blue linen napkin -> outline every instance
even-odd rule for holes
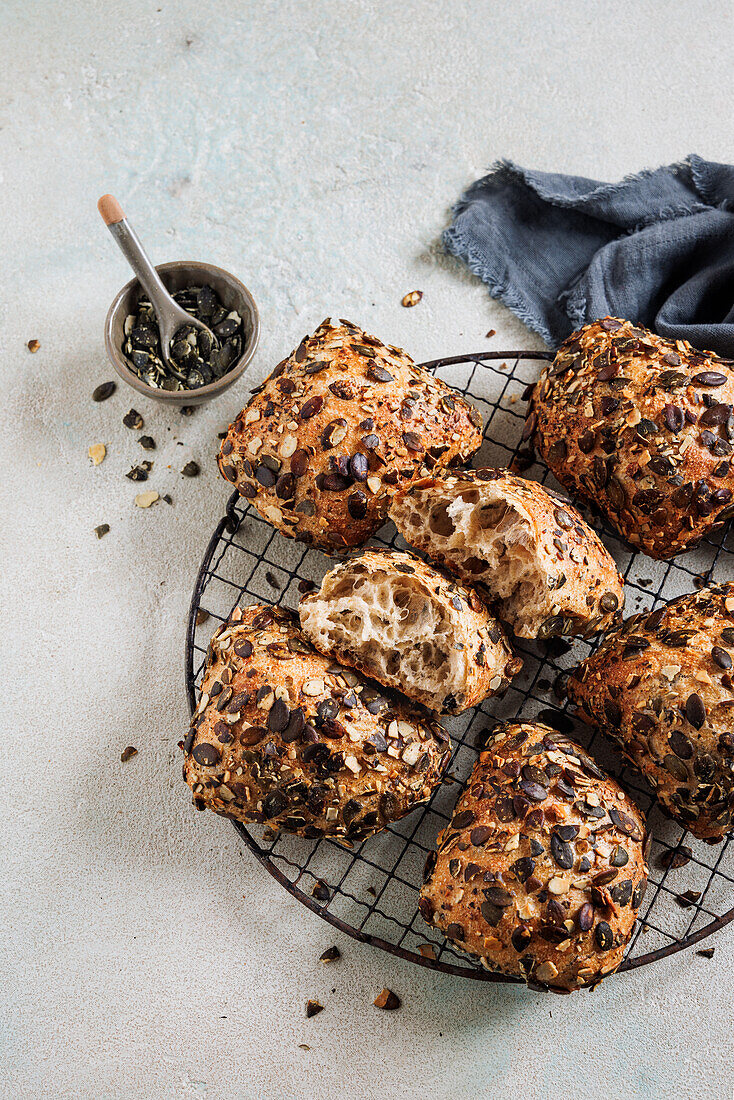
[[[498,162],[487,176],[471,185],[454,209],[454,221],[444,234],[444,245],[486,283],[492,296],[500,300],[554,348],[576,328],[599,317],[613,315],[639,322],[667,338],[688,340],[693,346],[734,358],[734,167],[691,155],[682,163],[643,172],[613,185],[575,176],[525,170],[508,161]]]

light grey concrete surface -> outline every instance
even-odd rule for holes
[[[496,327],[495,347],[540,345],[435,243],[453,199],[496,158],[610,179],[695,152],[712,159],[734,161],[731,115],[732,8],[728,2],[515,2],[143,0],[60,3],[6,0],[0,10],[0,243],[3,261],[0,336],[4,429],[0,437],[3,782],[0,1094],[4,1097],[236,1098],[243,1100],[520,1097],[729,1098],[732,1094],[732,934],[719,933],[710,963],[690,952],[569,998],[544,997],[428,973],[336,934],[287,895],[242,848],[229,824],[191,810],[176,746],[188,720],[182,678],[184,623],[198,561],[228,494],[213,465],[216,438],[257,380],[327,313],[349,316],[420,359],[490,346],[484,333]],[[110,377],[101,330],[108,302],[128,276],[94,209],[97,196],[116,192],[157,260],[195,257],[228,266],[250,286],[262,310],[262,345],[246,382],[188,420],[121,390],[104,405],[91,402],[91,389]],[[159,444],[149,486],[172,495],[174,503],[140,511],[124,472],[144,455],[120,418],[134,404]],[[370,1004],[384,984],[403,996],[401,1011],[382,1014]],[[178,472],[190,456],[202,464],[201,478],[187,482]],[[326,969],[316,959],[335,941],[344,958]],[[415,310],[401,309],[401,295],[418,287],[425,297]],[[86,448],[106,442],[107,460],[92,469]],[[326,1010],[307,1022],[303,1004],[321,998]],[[140,754],[123,766],[119,752],[130,743]],[[112,531],[98,542],[92,529],[105,521]]]

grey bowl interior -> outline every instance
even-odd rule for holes
[[[211,264],[193,261],[173,261],[155,267],[169,292],[174,292],[187,286],[205,283],[211,285],[226,308],[236,310],[243,318],[247,336],[241,356],[223,377],[199,389],[170,392],[149,387],[130,369],[123,351],[125,318],[134,310],[142,290],[137,279],[133,279],[122,288],[115,298],[108,312],[105,325],[105,345],[111,362],[122,379],[144,396],[175,406],[200,404],[218,396],[226,390],[242,375],[255,353],[259,340],[260,326],[258,309],[252,296],[242,282],[228,272]]]

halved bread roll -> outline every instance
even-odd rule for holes
[[[465,464],[482,443],[482,418],[476,409],[448,385],[418,365],[403,350],[389,346],[343,318],[337,326],[326,320],[271,372],[230,427],[217,459],[224,478],[284,535],[334,554],[363,544],[385,523],[390,493],[421,475],[422,470]]]
[[[384,685],[398,689],[410,698],[442,713],[455,714],[490,696],[503,692],[522,666],[521,659],[513,657],[502,630],[474,590],[465,587],[411,555],[395,551],[370,551],[336,566],[324,578],[319,592],[303,597],[299,610],[302,630],[317,649]]]
[[[364,682],[356,673],[314,651],[300,630],[295,613],[285,608],[256,605],[235,608],[229,620],[220,624],[211,641],[199,701],[182,747],[185,754],[183,777],[192,790],[194,805],[241,822],[267,825],[271,829],[312,839],[328,836],[350,846],[398,820],[432,796],[451,757],[450,738],[434,717],[398,696]]]
[[[591,633],[607,629],[622,618],[623,584],[613,559],[596,534],[565,499],[545,488],[500,469],[479,469],[421,479],[395,496],[389,512],[400,533],[408,542],[466,582],[481,585],[496,602],[499,618],[508,623],[519,637],[530,638]]]

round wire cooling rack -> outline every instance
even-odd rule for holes
[[[276,833],[264,827],[233,824],[251,851],[276,880],[304,905],[346,934],[418,964],[452,974],[493,982],[517,982],[512,978],[490,972],[457,951],[421,919],[417,906],[423,866],[470,772],[488,729],[500,721],[540,719],[574,736],[618,780],[646,814],[652,838],[649,885],[621,970],[634,969],[696,944],[734,919],[734,844],[730,836],[721,845],[709,846],[663,815],[641,777],[623,764],[602,736],[574,721],[556,692],[560,678],[593,650],[594,643],[583,639],[530,642],[518,639],[514,645],[525,665],[502,699],[493,699],[445,723],[454,745],[447,777],[428,803],[352,849],[326,838],[314,841]],[[320,553],[281,536],[235,491],[210,540],[198,574],[190,608],[186,650],[187,692],[192,713],[205,664],[207,644],[213,630],[240,603],[265,602],[297,607],[300,581],[318,582],[334,563]],[[485,418],[484,442],[475,464],[518,468],[529,478],[561,488],[521,440],[524,413],[523,390],[537,378],[539,364],[553,357],[548,352],[510,351],[458,355],[422,364],[473,401]],[[603,536],[625,579],[625,615],[653,608],[687,591],[734,575],[734,538],[726,530],[676,561],[656,562],[630,550],[609,527],[591,517],[590,522]],[[404,547],[391,523],[372,540],[379,547]]]

